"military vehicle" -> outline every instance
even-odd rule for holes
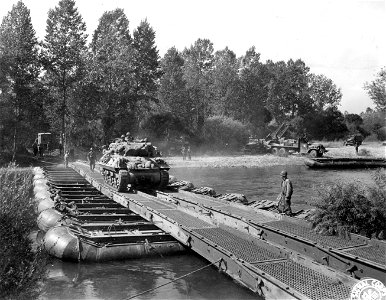
[[[168,171],[170,167],[160,156],[160,152],[151,143],[146,140],[124,141],[119,139],[110,144],[108,149],[97,163],[103,176],[105,182],[114,187],[120,192],[126,191],[131,188],[140,189],[161,189],[166,187],[169,182],[169,175]]]
[[[357,143],[359,147],[362,143],[364,138],[363,137],[361,134],[356,134],[349,136],[344,142],[344,146],[355,146]]]
[[[275,155],[281,155],[283,156],[292,153],[308,154],[313,157],[320,157],[328,151],[325,148],[322,144],[313,143],[309,143],[305,137],[296,139],[287,139],[283,138],[284,134],[286,133],[290,126],[290,124],[282,123],[276,130],[268,134],[265,139],[258,139],[250,138],[248,144],[244,148],[244,153],[249,154],[258,154],[271,153]]]

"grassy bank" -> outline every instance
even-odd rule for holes
[[[29,235],[36,226],[37,213],[35,207],[35,202],[33,196],[33,176],[31,168],[27,168],[8,167],[6,168],[0,168],[0,273],[0,299],[35,299],[38,295],[38,291],[39,281],[44,277],[47,258],[46,254],[40,249],[33,250],[31,241]]]
[[[322,187],[318,189],[318,196],[312,199],[313,203],[317,208],[313,216],[309,219],[314,225],[317,232],[330,235],[340,234],[343,228],[343,233],[350,232],[362,234],[368,237],[386,239],[386,174],[381,168],[372,174],[374,185],[369,186],[359,182],[344,183],[338,182],[332,185]]]

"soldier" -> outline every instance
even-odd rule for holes
[[[127,142],[131,142],[135,139],[131,136],[130,132],[127,132],[125,137],[124,138],[125,141]]]
[[[183,160],[186,160],[186,149],[184,145],[183,145],[181,149],[182,157],[183,155]]]
[[[281,192],[279,196],[280,199],[278,205],[278,209],[280,213],[283,213],[287,215],[292,215],[291,204],[291,199],[293,192],[292,182],[287,178],[287,171],[283,170],[280,174],[282,179],[281,188]]]
[[[38,153],[38,146],[37,139],[36,139],[33,144],[32,146],[33,150],[33,154],[35,158],[36,157]]]
[[[69,155],[69,151],[67,150],[64,155],[64,163],[66,169],[68,167]]]
[[[93,148],[90,148],[90,150],[87,155],[87,158],[89,162],[90,166],[90,170],[93,172],[95,167],[96,157],[95,152],[94,154]]]
[[[188,160],[191,160],[191,149],[189,144],[187,147],[187,151],[186,149],[187,153]]]

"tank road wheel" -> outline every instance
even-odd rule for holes
[[[161,189],[166,188],[166,187],[169,183],[169,175],[168,171],[164,170],[161,170],[160,173],[160,181],[159,188]]]
[[[311,150],[309,153],[310,156],[315,158],[316,156],[317,158],[318,154],[317,150]]]
[[[128,172],[125,170],[120,170],[118,175],[116,179],[116,187],[118,192],[122,192],[126,190],[127,188],[128,183],[127,182],[128,176]]]
[[[271,152],[272,152],[273,155],[278,155],[278,149],[276,148],[272,148]]]
[[[280,148],[278,152],[279,155],[282,156],[286,156],[287,153],[285,148]]]

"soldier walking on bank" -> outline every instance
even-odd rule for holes
[[[90,170],[93,172],[95,167],[96,157],[95,152],[94,154],[93,148],[90,148],[90,150],[87,155],[87,158],[89,162],[90,166]]]
[[[291,199],[293,192],[292,182],[287,178],[287,171],[283,170],[280,174],[282,179],[281,188],[281,192],[279,196],[280,198],[278,205],[278,209],[280,213],[283,213],[287,215],[292,215],[291,204]]]
[[[69,151],[67,150],[64,155],[64,160],[65,168],[69,167],[68,166],[69,158]]]
[[[181,151],[182,152],[183,160],[186,160],[186,150],[185,146],[182,146]]]

